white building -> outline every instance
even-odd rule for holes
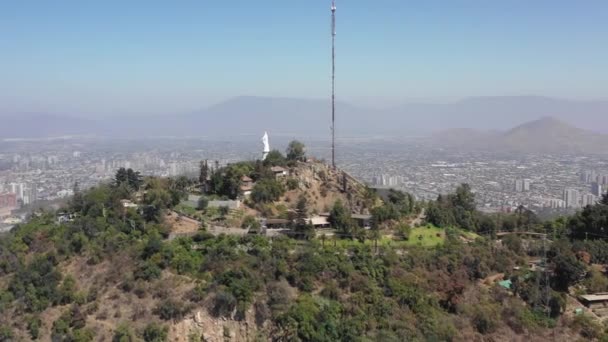
[[[566,207],[571,208],[579,208],[580,206],[580,192],[574,189],[565,189],[564,191],[563,198],[564,202],[565,200]]]

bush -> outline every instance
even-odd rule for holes
[[[237,301],[235,297],[230,293],[225,291],[221,291],[216,294],[214,298],[214,302],[212,312],[214,316],[219,317],[231,317],[236,307]]]
[[[38,339],[40,335],[40,329],[42,326],[42,322],[39,316],[33,316],[28,319],[27,324],[27,329],[32,339]]]
[[[168,328],[164,326],[161,326],[155,323],[149,323],[145,328],[143,333],[144,341],[149,342],[163,342],[167,340]]]
[[[593,340],[599,337],[602,333],[602,327],[592,318],[586,315],[577,315],[573,320],[570,326],[574,329],[578,329],[581,336],[589,340]]]
[[[494,306],[489,305],[485,304],[476,305],[472,320],[473,324],[479,333],[483,334],[487,334],[491,333],[495,331],[499,325],[498,317],[498,313]]]
[[[166,320],[178,320],[184,317],[190,310],[189,308],[185,306],[183,302],[170,299],[166,299],[157,305],[158,306],[154,309],[154,313],[158,315],[161,319]]]
[[[6,325],[0,325],[0,341],[10,341],[13,339],[14,335],[12,328]]]
[[[127,323],[121,323],[116,329],[114,332],[114,336],[112,338],[112,342],[135,342],[135,336],[133,332]]]
[[[251,195],[251,199],[256,203],[267,203],[271,202],[278,201],[280,197],[284,194],[285,190],[283,187],[283,185],[274,179],[264,179],[257,182],[253,188]]]
[[[142,262],[134,273],[135,279],[142,279],[148,281],[160,278],[162,270],[154,263],[150,261]]]
[[[287,178],[286,185],[288,190],[295,190],[299,187],[299,183],[298,179],[294,178],[289,178],[288,180]]]
[[[197,209],[199,210],[203,210],[207,209],[209,202],[208,198],[204,197],[206,196],[201,196],[198,201],[197,205]]]
[[[242,229],[249,229],[255,231],[259,230],[261,227],[260,223],[254,216],[248,215],[243,219],[241,226]]]

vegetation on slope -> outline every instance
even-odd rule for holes
[[[0,339],[42,339],[88,341],[101,336],[120,341],[131,340],[162,341],[178,334],[174,328],[194,313],[204,311],[211,319],[224,318],[234,322],[252,322],[251,330],[239,338],[282,341],[346,341],[459,340],[485,336],[513,336],[526,334],[544,339],[552,328],[567,337],[579,332],[586,338],[606,338],[603,327],[586,316],[571,318],[564,316],[568,294],[575,285],[581,292],[608,290],[607,277],[587,264],[608,261],[607,244],[597,236],[596,223],[608,218],[608,201],[587,209],[569,220],[540,222],[523,209],[512,215],[493,216],[477,213],[470,188],[463,186],[454,193],[424,205],[399,192],[391,192],[384,201],[371,200],[372,230],[359,229],[342,202],[334,204],[329,220],[338,231],[333,243],[325,238],[315,238],[304,219],[308,209],[306,198],[293,204],[295,230],[305,232],[296,239],[281,237],[212,235],[202,230],[194,236],[168,239],[170,228],[163,220],[163,212],[178,205],[194,182],[186,179],[144,179],[127,170],[117,175],[117,182],[77,194],[65,210],[74,220],[58,223],[55,213],[40,213],[0,240]],[[550,273],[529,269],[525,258],[540,254],[540,246],[513,235],[497,243],[492,237],[500,230],[549,232],[554,241],[548,250]],[[251,167],[244,164],[220,172],[223,176],[216,179],[217,190],[232,194],[231,178],[242,177],[241,171],[255,172],[257,163]],[[434,226],[409,227],[405,221],[418,214],[425,205],[428,220]],[[511,289],[481,284],[497,273],[512,281]],[[140,208],[124,207],[124,198],[140,203]],[[191,333],[199,337],[208,332],[194,329]],[[382,243],[389,238],[403,243]],[[260,173],[268,166],[261,163]],[[248,227],[256,221],[248,218]]]

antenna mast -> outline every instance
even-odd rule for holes
[[[332,99],[331,97],[332,105],[332,123],[331,127],[332,137],[332,166],[335,170],[336,166],[335,161],[335,47],[336,25],[335,13],[336,11],[335,0],[332,0],[331,12],[332,14],[332,76]]]

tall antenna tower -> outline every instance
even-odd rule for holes
[[[336,166],[335,161],[335,47],[336,25],[335,13],[336,11],[335,0],[332,0],[331,12],[332,14],[332,67],[332,93],[331,97],[332,103],[332,123],[331,127],[332,137],[332,166],[335,170]]]

